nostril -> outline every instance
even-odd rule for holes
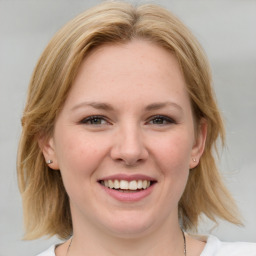
[[[114,142],[110,152],[110,155],[112,159],[118,162],[121,162],[128,166],[133,166],[144,161],[148,156],[148,152],[143,142],[138,134],[137,135],[138,131],[126,127],[126,130],[124,135],[123,133],[121,137],[117,135]]]
[[[121,161],[124,161],[125,165],[128,166],[136,166],[144,161],[142,160],[144,159],[125,159]]]

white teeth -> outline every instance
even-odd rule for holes
[[[120,188],[119,181],[118,180],[114,180],[114,187],[115,189],[119,189]]]
[[[128,189],[129,188],[129,184],[128,181],[122,180],[118,183],[120,184],[120,189]]]
[[[112,180],[108,180],[108,186],[106,187],[113,188],[114,188],[114,184]]]
[[[137,190],[138,185],[137,187],[137,181],[133,180],[135,181],[130,181],[129,184],[129,189],[132,190]]]
[[[143,190],[144,189],[148,188],[147,187],[147,180],[144,180],[142,183]]]
[[[138,180],[137,185],[138,189],[142,189],[143,185],[142,187],[142,180]]]
[[[146,189],[150,186],[151,182],[147,180],[137,180],[139,181],[134,180],[130,181],[124,180],[113,180],[115,181],[109,180],[105,180],[101,182],[102,186],[103,184],[104,186],[112,189],[113,188],[119,190],[117,189],[126,190],[132,190],[132,191],[140,189]]]

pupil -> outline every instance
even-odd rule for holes
[[[92,121],[92,123],[96,124],[100,124],[101,122],[102,121],[98,118],[94,118]]]
[[[163,122],[164,121],[160,118],[158,118],[154,120],[154,123],[157,124],[162,124]]]

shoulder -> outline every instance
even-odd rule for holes
[[[220,241],[217,237],[213,236],[208,236],[206,245],[202,253],[201,252],[201,256],[252,256],[256,256],[256,243],[238,242],[224,242]]]
[[[55,251],[56,245],[52,245],[49,249],[35,256],[56,256],[55,253]]]

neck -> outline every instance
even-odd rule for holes
[[[135,255],[133,256],[145,255],[150,256],[157,255],[161,252],[161,256],[180,256],[184,255],[184,242],[182,232],[177,222],[175,225],[170,225],[174,223],[166,223],[156,230],[151,231],[138,235],[128,235],[124,236],[113,234],[87,226],[83,230],[82,228],[76,229],[74,224],[74,234],[72,244],[68,253],[68,256],[81,256],[85,254],[89,256],[92,255],[100,255],[111,256],[115,255],[122,256]]]

